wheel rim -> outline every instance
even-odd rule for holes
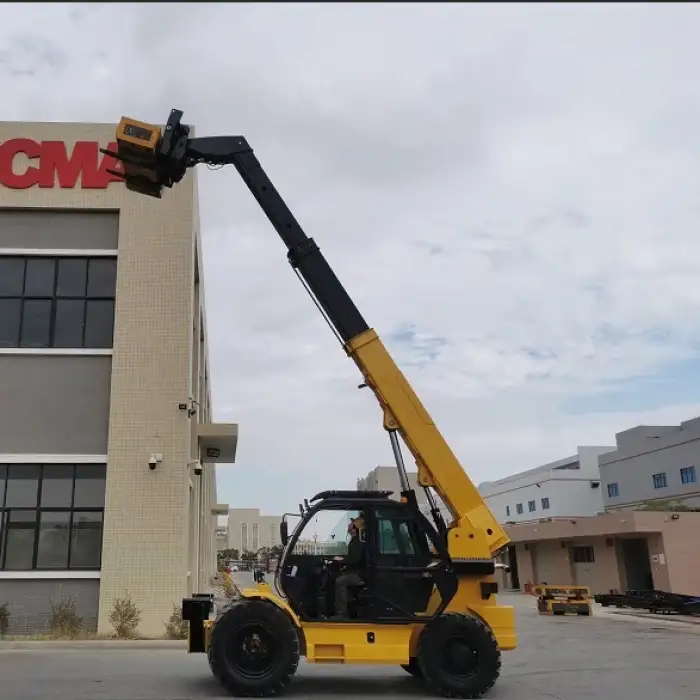
[[[238,627],[232,636],[228,645],[228,656],[232,669],[239,675],[248,679],[257,679],[265,677],[274,671],[276,667],[279,648],[276,642],[274,632],[264,621],[247,621]]]
[[[456,634],[447,639],[442,652],[442,665],[443,671],[455,679],[464,680],[473,678],[479,667],[479,654],[464,636]]]

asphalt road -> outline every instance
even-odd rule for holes
[[[544,618],[533,612],[534,599],[518,597],[521,648],[505,654],[502,678],[490,695],[493,700],[641,700],[645,698],[670,698],[681,700],[700,699],[700,626],[600,615],[589,618]],[[11,700],[199,700],[226,697],[211,676],[205,657],[187,655],[182,650],[130,649],[127,642],[123,648],[71,650],[56,647],[0,651],[0,698]],[[357,698],[427,698],[422,686],[400,669],[302,665],[286,697],[328,700],[332,697]]]

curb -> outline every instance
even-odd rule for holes
[[[41,650],[52,649],[61,650],[94,649],[121,649],[125,650],[134,649],[165,650],[171,650],[186,649],[186,640],[163,640],[155,639],[153,640],[69,640],[6,641],[0,642],[0,652],[18,650]]]
[[[685,616],[671,615],[662,615],[645,613],[628,612],[619,610],[604,613],[605,616],[621,618],[631,618],[637,620],[642,620],[656,622],[661,622],[679,625],[687,625],[691,627],[696,627],[700,626],[700,618],[694,618]]]

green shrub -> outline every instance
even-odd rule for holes
[[[126,591],[124,597],[115,599],[112,610],[108,617],[110,623],[114,629],[118,638],[132,638],[136,635],[139,624],[141,620],[141,612],[133,602],[130,594]]]
[[[76,638],[81,634],[83,627],[83,619],[77,615],[75,600],[69,599],[65,599],[58,602],[50,601],[50,605],[51,611],[49,619],[49,626],[51,634],[54,638]]]
[[[168,639],[177,640],[186,639],[188,634],[188,622],[182,619],[182,615],[180,607],[174,603],[172,614],[165,624],[166,632],[166,636]]]
[[[0,638],[5,636],[9,627],[10,614],[9,603],[2,603],[0,606]]]

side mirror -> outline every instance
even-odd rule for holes
[[[286,548],[289,538],[288,529],[288,525],[286,520],[282,520],[280,524],[280,538],[282,546]]]

